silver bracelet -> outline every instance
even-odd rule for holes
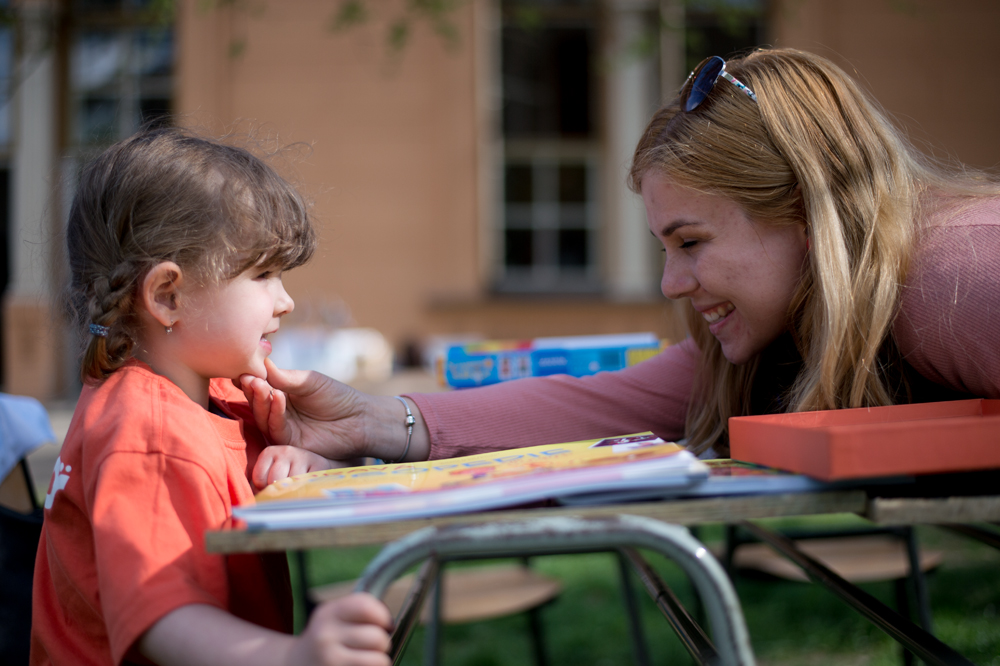
[[[415,423],[415,419],[408,404],[405,399],[400,396],[393,396],[403,404],[406,411],[406,417],[404,424],[407,428],[407,436],[404,450],[401,456],[395,461],[390,462],[389,464],[399,463],[404,461],[410,447],[412,437],[413,427]]]

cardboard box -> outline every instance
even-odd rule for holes
[[[490,341],[450,347],[444,359],[441,375],[445,384],[455,388],[465,388],[485,385],[527,377],[566,374],[579,377],[603,371],[613,371],[628,367],[659,353],[666,346],[651,333],[562,337],[517,341]]]
[[[1000,468],[1000,400],[973,399],[957,401],[731,418],[729,422],[731,458],[805,474],[822,480],[834,480],[923,474]]]

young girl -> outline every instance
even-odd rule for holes
[[[291,588],[284,554],[221,556],[205,552],[204,533],[227,520],[233,506],[253,500],[249,474],[268,443],[254,425],[249,405],[230,380],[244,374],[266,378],[264,362],[272,347],[267,339],[294,305],[282,285],[282,272],[306,262],[317,243],[305,206],[295,190],[249,152],[169,129],[143,132],[110,148],[85,170],[70,215],[67,234],[71,272],[70,301],[87,341],[82,363],[83,389],[45,501],[45,521],[35,569],[31,664],[118,664],[135,662],[163,664],[387,664],[389,612],[371,595],[355,595],[319,608],[301,637],[291,637]],[[327,465],[323,458],[295,449],[277,446],[266,454],[268,468],[298,472]]]

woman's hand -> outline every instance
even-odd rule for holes
[[[239,380],[240,387],[250,403],[258,428],[270,438],[272,444],[297,446],[319,453],[332,446],[344,448],[343,458],[355,457],[353,448],[363,443],[364,439],[361,418],[364,408],[362,395],[350,387],[319,373],[302,370],[281,370],[269,359],[265,359],[264,365],[267,370],[267,380],[251,375],[242,375]],[[292,394],[290,402],[286,391]]]
[[[406,445],[405,410],[398,400],[390,396],[370,396],[317,372],[279,369],[269,359],[265,361],[267,380],[247,375],[239,377],[239,386],[247,396],[258,427],[275,445],[292,445],[306,449],[333,461],[367,457],[395,460],[401,455]],[[420,413],[411,402],[415,423],[407,460],[425,460],[429,452],[429,433]]]
[[[345,459],[357,457],[365,441],[363,419],[365,408],[363,394],[322,374],[309,371],[281,370],[266,358],[267,380],[248,375],[240,376],[240,385],[250,403],[258,428],[267,435],[273,444],[298,446],[332,459]]]
[[[252,474],[253,483],[260,490],[274,481],[306,473],[346,466],[346,464],[326,458],[310,451],[293,446],[281,445],[267,446],[259,455]]]

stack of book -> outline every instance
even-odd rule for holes
[[[829,485],[803,476],[729,460],[701,461],[684,448],[647,432],[634,435],[515,449],[463,457],[414,463],[389,464],[327,470],[276,481],[258,494],[256,505],[236,507],[233,514],[252,530],[327,527],[422,518],[505,508],[546,501],[572,505],[719,495],[804,492],[825,488]]]

